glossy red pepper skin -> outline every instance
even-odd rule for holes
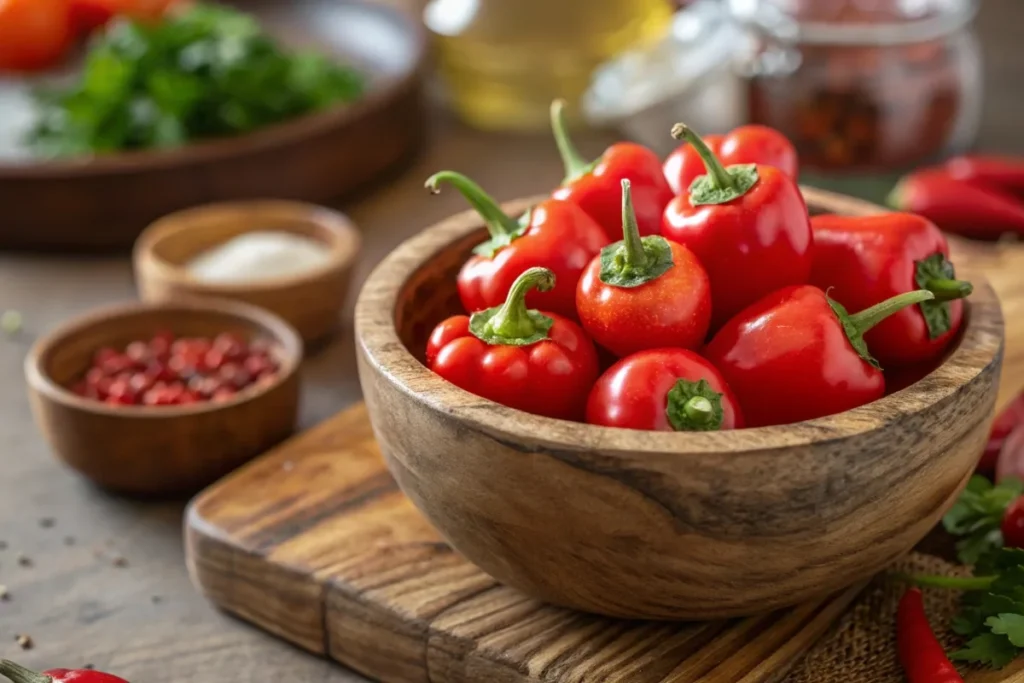
[[[713,311],[711,329],[715,330],[744,308],[771,292],[786,286],[806,283],[811,273],[813,240],[806,205],[796,183],[783,172],[773,167],[757,165],[757,182],[742,195],[725,203],[696,205],[690,192],[684,192],[669,203],[664,213],[661,234],[668,239],[688,247],[704,266],[710,279]]]
[[[736,128],[726,135],[709,135],[704,137],[704,141],[725,166],[752,163],[777,168],[795,181],[799,173],[798,155],[794,145],[779,131],[763,125],[750,124]],[[688,190],[694,179],[706,173],[704,163],[694,147],[687,142],[675,149],[665,160],[663,167],[664,174],[673,192],[678,195]]]
[[[663,174],[661,161],[657,154],[642,145],[626,142],[611,145],[595,162],[589,163],[582,159],[569,140],[560,102],[552,105],[552,123],[566,169],[566,179],[553,194],[554,198],[575,203],[603,227],[610,241],[620,240],[622,231],[620,201],[622,180],[630,181],[638,226],[642,236],[657,234],[660,228],[662,213],[674,195]]]
[[[990,476],[996,473],[997,464],[1000,460],[1000,454],[1009,435],[1018,427],[1024,425],[1024,391],[1016,396],[1010,404],[998,415],[993,423],[985,449],[977,467],[979,473]],[[1022,462],[1024,462],[1024,452],[1022,452]]]
[[[598,379],[588,399],[587,422],[596,425],[633,429],[659,431],[676,431],[667,409],[669,394],[681,379],[694,384],[704,380],[711,391],[721,395],[717,400],[721,413],[716,425],[707,425],[704,429],[723,430],[741,428],[743,424],[742,413],[736,400],[721,374],[706,360],[690,350],[666,348],[642,351],[619,360]],[[699,427],[690,427],[684,430],[699,430]]]
[[[986,240],[996,240],[1007,234],[1024,236],[1024,203],[1011,195],[998,190],[980,186],[954,178],[946,168],[929,168],[909,174],[901,180],[890,195],[889,204],[898,210],[920,214],[945,231],[971,238]]]
[[[944,263],[948,263],[949,249],[945,237],[935,225],[921,216],[904,212],[861,217],[822,215],[810,219],[814,235],[814,259],[810,282],[852,311],[862,310],[899,294],[926,286],[917,282],[918,264],[939,255]],[[885,368],[930,362],[941,356],[961,327],[963,315],[963,302],[959,298],[947,301],[934,301],[904,309],[881,322],[864,336],[872,353]],[[946,306],[941,327],[946,329],[933,338],[923,312],[937,306]]]
[[[897,613],[897,647],[899,659],[906,675],[907,683],[963,683],[963,679],[949,659],[940,643],[932,630],[925,613],[922,593],[919,588],[912,587],[907,589],[900,601]]]
[[[523,235],[490,256],[472,255],[460,270],[457,281],[460,298],[467,312],[475,312],[501,304],[515,279],[529,267],[538,266],[548,268],[555,273],[559,286],[545,292],[534,290],[528,293],[526,301],[528,307],[555,312],[566,317],[576,319],[575,288],[583,270],[609,241],[603,230],[577,206],[566,201],[546,200],[534,207],[530,215],[529,228]]]
[[[599,373],[597,351],[580,326],[568,319],[550,312],[531,311],[551,320],[550,327],[538,341],[520,345],[485,341],[471,331],[471,317],[463,315],[454,316],[440,323],[431,334],[426,349],[427,366],[442,377],[467,391],[510,407],[539,415],[570,420],[583,420],[588,395]],[[527,313],[523,301],[524,290],[517,292],[514,284],[508,298],[521,309],[521,314]],[[533,273],[542,269],[530,269],[517,282]]]
[[[838,413],[873,401],[884,396],[885,386],[882,372],[860,357],[848,339],[824,292],[814,286],[793,286],[776,291],[743,311],[720,330],[705,349],[705,357],[720,370],[740,402],[748,427],[787,424]]]
[[[1024,548],[1024,497],[1019,497],[1009,505],[1003,515],[1001,526],[1001,530],[1004,546],[1015,548]]]
[[[125,679],[105,673],[89,669],[72,670],[68,669],[53,669],[40,673],[34,672],[7,660],[0,660],[0,676],[8,678],[14,683],[129,683]]]
[[[944,165],[952,177],[969,183],[1007,193],[1024,198],[1024,160],[1006,156],[984,155],[962,155],[948,159]]]

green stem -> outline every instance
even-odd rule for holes
[[[936,301],[948,301],[968,297],[973,291],[973,286],[970,282],[956,279],[930,279],[925,284],[924,288],[933,293]]]
[[[622,191],[622,212],[623,240],[625,248],[624,259],[625,264],[635,269],[642,269],[648,267],[649,259],[645,252],[639,231],[631,196],[631,185],[629,179],[623,179],[621,183]]]
[[[702,160],[713,187],[721,189],[726,188],[736,188],[737,184],[733,176],[728,173],[721,162],[699,135],[683,123],[677,123],[672,127],[671,132],[672,137],[678,140],[685,140],[692,145]]]
[[[485,192],[482,188],[469,178],[459,173],[451,171],[442,171],[431,176],[425,183],[426,188],[435,194],[439,192],[439,184],[443,182],[450,183],[461,193],[466,200],[483,218],[489,233],[495,241],[504,240],[506,244],[514,236],[521,233],[522,229],[518,221],[504,213],[496,201]]]
[[[571,182],[590,172],[594,163],[583,158],[572,142],[568,132],[568,125],[565,115],[566,100],[557,99],[552,102],[550,110],[551,125],[555,139],[566,173],[563,184]]]
[[[488,321],[487,326],[488,332],[497,337],[516,339],[528,338],[537,333],[539,329],[535,319],[530,315],[524,299],[528,291],[535,288],[541,291],[548,291],[554,287],[555,277],[551,270],[538,267],[526,269],[512,284],[505,301]]]
[[[683,406],[683,410],[687,418],[693,422],[700,425],[707,425],[714,419],[714,409],[710,400],[703,396],[694,396],[687,401]]]
[[[888,317],[909,306],[935,299],[935,295],[931,291],[923,290],[915,290],[892,297],[858,313],[849,315],[849,320],[858,334],[862,335]]]
[[[53,677],[33,671],[19,665],[9,660],[4,659],[0,659],[0,675],[5,677],[16,683],[53,683]]]
[[[966,591],[985,590],[991,587],[998,577],[994,576],[969,577],[926,576],[913,575],[905,578],[918,586],[941,588]]]

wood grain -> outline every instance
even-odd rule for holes
[[[130,304],[102,309],[72,321],[37,342],[25,360],[25,371],[33,414],[41,432],[61,460],[96,483],[111,490],[138,495],[191,494],[291,435],[297,418],[302,343],[294,330],[279,318],[254,306],[228,301],[193,301],[184,303]],[[203,402],[182,406],[114,406],[77,396],[68,388],[83,377],[98,349],[109,347],[123,349],[128,343],[150,337],[163,329],[180,336],[211,338],[226,331],[247,338],[258,336],[275,341],[279,372],[269,384],[250,387],[224,403]]]
[[[397,488],[380,459],[364,406],[356,406],[303,434],[209,489],[190,505],[186,522],[188,564],[194,582],[214,603],[303,648],[328,657],[379,681],[399,683],[465,683],[590,682],[756,683],[777,680],[831,624],[860,591],[860,584],[832,598],[810,602],[792,610],[738,620],[688,624],[617,621],[546,605],[503,586],[451,550]]]
[[[996,297],[979,273],[960,272],[977,284],[962,339],[941,366],[909,388],[852,411],[792,425],[743,430],[681,434],[614,429],[545,418],[516,411],[461,390],[428,370],[420,360],[430,329],[457,309],[455,274],[483,233],[479,217],[470,211],[440,223],[401,245],[380,264],[362,290],[355,314],[362,388],[381,449],[401,488],[454,548],[500,581],[544,601],[609,616],[648,619],[705,619],[740,616],[817,599],[870,577],[919,542],[940,518],[969,478],[987,435],[997,393],[1003,341],[1003,322]],[[811,209],[856,215],[878,209],[856,201],[805,189]],[[508,206],[509,215],[518,215],[532,200]]]
[[[244,202],[223,202],[190,209],[166,216],[147,228],[135,244],[133,259],[137,286],[142,300],[155,302],[174,301],[187,297],[234,299],[269,310],[291,324],[307,343],[320,341],[337,330],[341,310],[347,295],[352,269],[360,248],[361,238],[353,223],[344,215],[319,206],[296,202],[259,200]],[[328,261],[316,269],[296,275],[242,283],[207,283],[192,277],[186,265],[199,254],[246,233],[258,231],[284,231],[314,240],[323,247]]]
[[[323,202],[351,193],[384,176],[409,159],[424,140],[423,81],[427,43],[421,24],[403,13],[359,0],[303,0],[286,3],[270,0],[235,2],[260,18],[279,39],[322,50],[359,65],[375,84],[362,100],[232,138],[194,143],[180,149],[133,151],[93,158],[0,164],[0,248],[66,251],[127,249],[147,224],[169,213],[212,201],[270,198]],[[373,41],[351,33],[358,27],[373,34]],[[394,59],[409,55],[401,69],[395,70]]]

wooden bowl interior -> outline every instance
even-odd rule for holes
[[[312,205],[288,202],[238,202],[211,205],[178,212],[156,222],[140,239],[137,249],[149,252],[162,277],[208,291],[240,289],[246,291],[276,287],[288,282],[307,279],[327,270],[349,267],[359,248],[360,239],[354,226],[341,214]],[[331,251],[331,261],[318,268],[297,276],[235,285],[228,283],[206,283],[193,278],[186,268],[188,262],[200,254],[243,234],[257,231],[275,231],[288,232],[315,240]]]
[[[282,334],[281,330],[258,320],[225,310],[184,307],[160,307],[156,308],[138,308],[119,313],[100,313],[57,332],[43,344],[38,353],[36,363],[42,379],[48,382],[52,393],[60,394],[64,398],[92,406],[104,405],[87,399],[83,399],[70,392],[69,387],[84,375],[96,351],[104,347],[122,349],[130,342],[148,338],[160,331],[167,330],[178,336],[195,336],[212,337],[225,332],[234,333],[246,339],[265,337],[276,342],[274,352],[281,367],[280,379],[293,372],[301,356],[301,347],[293,334]],[[238,394],[242,398],[254,392],[263,391],[265,387],[253,386]],[[203,403],[188,407],[189,409],[220,405]],[[118,410],[132,409],[121,405]]]

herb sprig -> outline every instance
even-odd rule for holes
[[[28,140],[35,151],[47,156],[82,155],[132,149],[177,147],[193,140],[229,136],[247,132],[339,103],[357,99],[367,88],[362,73],[314,53],[290,53],[279,46],[250,15],[218,5],[198,3],[153,25],[119,19],[98,35],[90,47],[81,76],[72,87],[37,93],[38,121]]]

